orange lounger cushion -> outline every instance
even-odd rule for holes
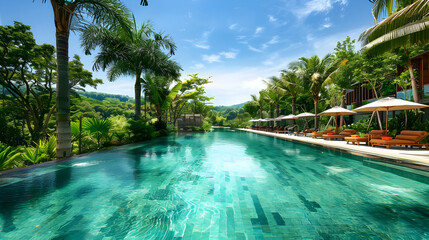
[[[392,140],[392,137],[381,137],[382,140]]]
[[[349,137],[359,137],[359,135],[352,135]]]
[[[333,132],[328,132],[327,135],[333,135]]]

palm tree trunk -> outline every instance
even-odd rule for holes
[[[292,114],[295,115],[296,109],[296,96],[293,96],[292,99]],[[293,118],[293,122],[294,126],[296,124],[296,120],[294,119]]]
[[[140,118],[141,114],[141,83],[139,77],[140,76],[136,74],[135,91],[135,111],[134,120],[138,120]]]
[[[262,106],[260,106],[260,119],[262,119]]]
[[[414,102],[419,103],[420,101],[418,92],[418,88],[415,77],[414,76],[413,70],[410,58],[408,61],[408,69],[410,73],[411,82],[413,95]],[[406,91],[405,89],[404,91]]]
[[[71,155],[71,141],[70,118],[70,108],[69,79],[68,72],[69,74],[68,61],[68,47],[69,33],[57,31],[56,36],[57,69],[57,94],[56,98],[57,106],[57,138],[56,157],[67,157]]]
[[[342,94],[341,103],[341,107],[344,108],[345,108],[345,103],[344,99],[345,99],[346,90],[343,89]],[[343,115],[341,115],[340,118],[340,128],[342,128],[343,127],[344,119]]]
[[[316,128],[317,130],[318,126],[317,128],[318,124],[318,104],[319,100],[318,97],[314,99],[315,115],[314,124],[314,128]]]
[[[144,120],[147,121],[147,95],[145,90],[144,95]]]
[[[276,105],[276,117],[279,117],[279,102],[277,102]]]

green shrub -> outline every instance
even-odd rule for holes
[[[49,156],[45,153],[43,153],[39,148],[27,147],[29,148],[25,148],[23,153],[21,155],[22,159],[29,162],[33,164],[36,164],[47,161],[49,160]]]
[[[167,124],[167,129],[169,133],[177,132],[177,128],[172,124]]]
[[[110,120],[106,119],[88,118],[90,119],[85,119],[82,124],[84,130],[88,131],[92,136],[94,136],[97,142],[97,148],[100,148],[102,139],[107,139],[110,131],[112,127],[112,123]]]
[[[130,120],[129,119],[127,128],[131,133],[131,139],[133,142],[137,142],[147,140],[153,139],[156,135],[154,126],[153,126],[149,124],[143,120]]]
[[[39,143],[37,144],[37,148],[39,148],[41,152],[42,153],[43,153],[47,156],[48,160],[51,160],[55,158],[56,156],[56,148],[57,144],[56,140],[57,140],[55,136],[51,136],[48,140],[39,140]]]
[[[210,131],[212,127],[212,124],[206,121],[203,121],[202,129],[205,131]]]
[[[18,161],[20,154],[18,151],[18,149],[14,149],[10,146],[7,146],[0,143],[0,171],[10,169],[12,168],[19,167],[19,163]]]
[[[154,126],[156,131],[165,130],[167,129],[167,123],[161,120],[159,120],[155,122]]]

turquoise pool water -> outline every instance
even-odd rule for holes
[[[224,130],[216,130],[212,133],[181,135],[158,139],[138,145],[131,145],[89,155],[49,166],[0,175],[0,239],[305,239],[429,239],[429,178],[426,173],[413,170],[404,171],[399,167],[348,154],[249,133]]]

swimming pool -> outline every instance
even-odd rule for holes
[[[209,133],[179,135],[156,139],[142,144],[123,146],[115,149],[92,154],[50,166],[18,171],[0,176],[0,239],[224,239],[351,239],[429,239],[429,178],[427,173],[400,167],[344,153],[244,132],[236,132],[229,130],[216,130]]]

